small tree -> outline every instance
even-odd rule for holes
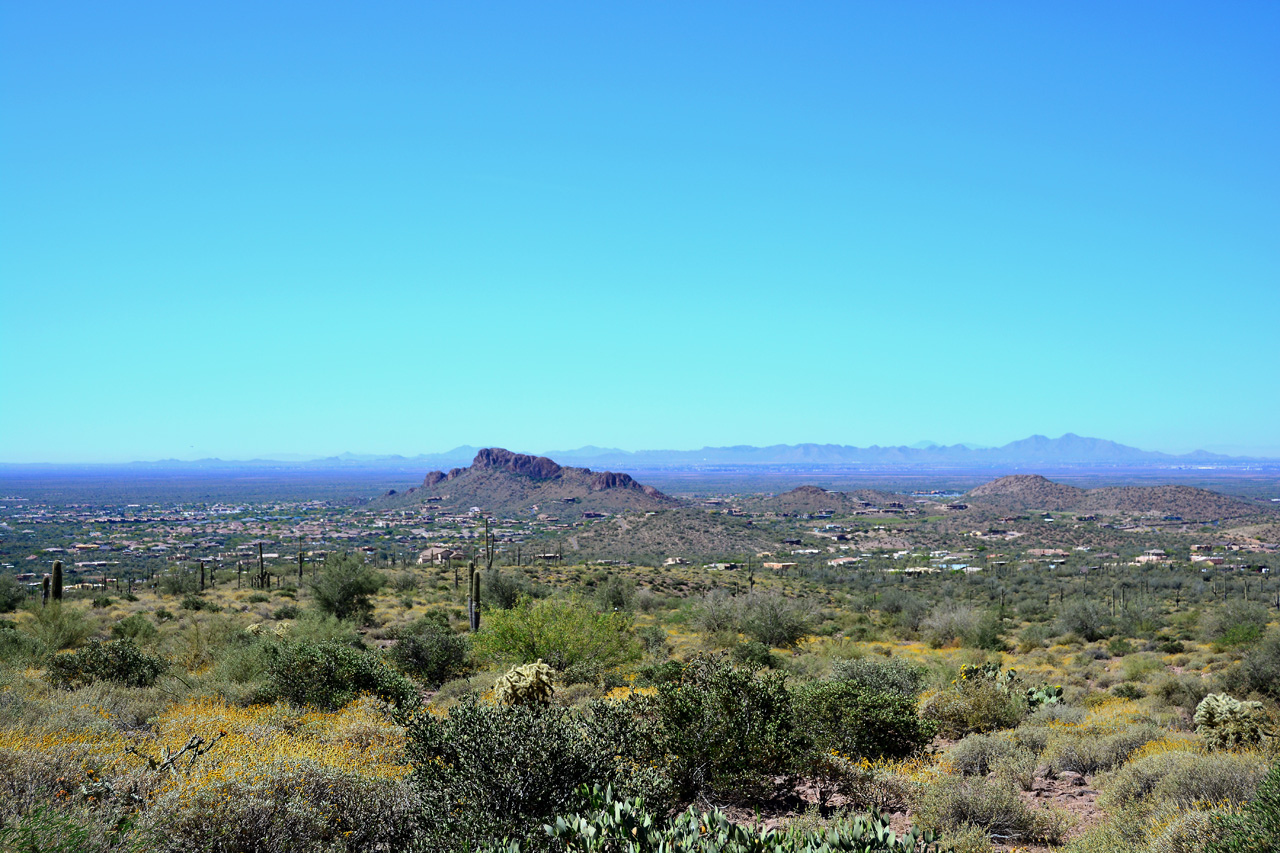
[[[360,558],[349,554],[329,555],[323,568],[311,587],[317,606],[323,611],[340,619],[365,618],[372,610],[371,596],[383,586],[383,578],[381,574],[365,564]]]
[[[568,599],[546,599],[535,601],[525,599],[514,609],[489,613],[487,626],[475,636],[474,648],[480,657],[504,665],[531,663],[541,659],[562,675],[566,682],[597,680],[608,670],[640,658],[640,644],[631,631],[631,618],[621,613],[599,613],[584,602]]]

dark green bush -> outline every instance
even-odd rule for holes
[[[298,605],[294,604],[287,604],[279,607],[273,613],[273,618],[277,620],[291,620],[296,619],[301,615],[302,611]]]
[[[731,655],[738,664],[744,665],[754,668],[778,668],[780,661],[772,652],[770,647],[757,641],[752,640],[732,646]]]
[[[115,603],[113,599],[107,596],[100,596],[92,598],[92,608],[103,609],[110,607]]]
[[[0,613],[14,612],[26,597],[25,590],[11,575],[0,575]]]
[[[739,618],[739,629],[749,637],[769,647],[789,647],[811,633],[813,620],[812,607],[804,602],[775,593],[757,594],[748,597],[741,607]]]
[[[1111,634],[1110,620],[1102,607],[1093,601],[1079,599],[1068,602],[1060,609],[1056,623],[1057,630],[1064,634],[1073,634],[1091,642],[1106,638]]]
[[[929,605],[919,597],[899,589],[891,589],[879,597],[878,608],[892,625],[913,632],[919,629],[921,622],[929,612]]]
[[[93,641],[78,651],[56,655],[50,659],[47,672],[51,682],[60,687],[75,689],[100,681],[108,681],[131,687],[150,687],[169,665],[164,659],[144,653],[128,638],[105,642]]]
[[[547,590],[522,576],[496,571],[486,572],[482,577],[482,604],[486,608],[505,610],[515,607],[522,598],[537,598],[546,597]]]
[[[344,644],[332,642],[313,643],[301,642],[286,642],[270,646],[270,659],[267,669],[267,699],[282,698],[297,705],[332,710],[342,707],[362,694],[372,694],[385,701],[403,707],[415,706],[419,700],[417,690],[411,681],[399,673],[374,653],[356,649]]]
[[[219,612],[222,610],[221,606],[196,594],[187,594],[182,600],[180,606],[182,610],[196,611]]]
[[[1248,691],[1256,692],[1274,699],[1280,699],[1280,630],[1271,630],[1262,641],[1248,652],[1242,662],[1239,673],[1243,680],[1243,687]]]
[[[1208,616],[1204,623],[1203,630],[1205,639],[1225,647],[1234,646],[1257,641],[1264,633],[1268,620],[1268,613],[1265,607],[1254,602],[1230,601]]]
[[[383,586],[383,576],[367,565],[361,557],[344,554],[329,556],[315,581],[311,585],[314,598],[321,611],[342,619],[364,620],[372,611],[371,596]]]
[[[637,669],[637,681],[643,686],[649,686],[678,681],[684,671],[684,665],[678,661],[669,660],[662,663],[652,664],[642,666]]]
[[[264,593],[251,593],[247,598],[247,602],[251,604],[264,603],[268,603],[271,601],[271,597]]]
[[[772,776],[791,773],[800,757],[795,747],[792,701],[783,676],[736,668],[720,658],[696,658],[685,667],[678,681],[659,684],[654,696],[637,697],[636,704],[652,725],[654,755],[670,757],[669,771],[680,797],[687,799],[703,795],[723,800],[741,800],[759,797],[772,785]]]
[[[426,617],[395,633],[396,643],[390,651],[392,659],[400,669],[431,687],[436,687],[450,680],[464,676],[469,670],[467,663],[469,648],[466,637],[456,633],[440,620]]]
[[[915,699],[901,694],[869,690],[850,680],[820,680],[802,686],[793,691],[797,739],[821,753],[837,752],[847,758],[904,758],[921,750],[933,736],[934,727],[918,717]]]
[[[605,582],[596,588],[595,595],[598,603],[603,610],[628,612],[634,609],[636,585],[634,581],[628,578],[616,574],[610,576]]]
[[[467,698],[444,718],[422,713],[407,722],[408,755],[422,802],[421,825],[427,850],[469,851],[503,838],[521,841],[537,850],[549,845],[541,825],[580,806],[579,788],[584,785],[629,785],[617,756],[634,752],[639,746],[630,742],[633,725],[629,712],[598,708],[602,717],[568,708],[532,705],[491,706]]]
[[[159,632],[154,623],[141,614],[134,614],[119,621],[111,626],[111,636],[116,639],[146,640],[156,636]]]

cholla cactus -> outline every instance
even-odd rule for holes
[[[1225,694],[1209,694],[1197,706],[1194,717],[1197,732],[1211,749],[1227,749],[1258,744],[1268,732],[1266,727],[1269,719],[1260,702],[1241,702]]]
[[[552,680],[555,671],[539,659],[537,662],[514,667],[497,681],[494,688],[494,696],[499,703],[507,705],[548,705],[555,689]]]

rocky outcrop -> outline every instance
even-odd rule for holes
[[[500,448],[487,448],[479,451],[472,464],[471,468],[495,468],[535,479],[547,480],[561,475],[562,467],[549,458],[514,453]]]
[[[628,474],[563,466],[546,457],[515,453],[501,448],[485,448],[478,452],[468,468],[456,468],[448,472],[432,471],[425,476],[421,488],[442,506],[479,506],[491,511],[495,509],[524,511],[535,505],[580,502],[585,509],[611,511],[658,508],[673,505],[674,501],[655,488],[641,485]],[[404,496],[388,495],[389,500]]]

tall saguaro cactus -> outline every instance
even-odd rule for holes
[[[56,560],[53,565],[52,578],[52,597],[54,601],[61,602],[63,598],[63,566],[61,560]]]
[[[470,591],[468,607],[470,632],[477,632],[480,626],[480,594],[481,582],[480,580],[481,572],[473,570],[471,574],[470,583]]]

